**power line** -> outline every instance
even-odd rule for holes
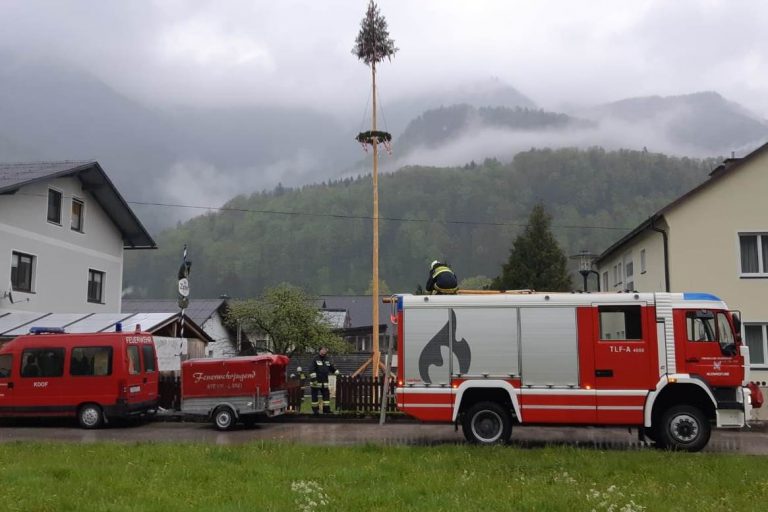
[[[127,203],[134,205],[179,208],[201,209],[214,211],[269,214],[293,216],[321,217],[354,220],[373,220],[371,215],[352,215],[325,213],[251,209],[247,208],[219,207],[149,202],[127,201]],[[503,226],[514,227],[525,227],[528,223],[510,222],[497,222],[483,221],[426,219],[415,218],[385,217],[379,216],[380,220],[399,222],[410,222],[467,225]],[[570,229],[597,229],[628,231],[634,228],[620,227],[576,225],[552,225],[551,228]]]
[[[308,212],[229,207],[220,207],[171,203],[135,201],[126,201],[129,205],[146,206],[153,206],[169,208],[180,208],[224,212],[251,213],[303,217],[328,218],[347,220],[373,220],[372,215],[352,215],[317,212]],[[528,223],[514,222],[500,222],[465,220],[449,220],[395,217],[384,217],[380,216],[378,220],[396,222],[428,223],[450,225],[469,225],[503,227],[526,227]],[[633,227],[594,226],[586,225],[562,225],[552,224],[551,229],[582,229],[624,231],[630,231]],[[48,197],[44,194],[17,192],[18,195],[41,197]],[[73,196],[61,196],[65,198],[76,198]]]

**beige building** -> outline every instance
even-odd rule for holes
[[[19,311],[70,313],[119,313],[121,301],[124,250],[154,249],[156,244],[98,163],[62,161],[49,162],[0,164],[0,309]]]
[[[768,143],[744,157],[728,159],[711,173],[707,181],[660,210],[600,255],[595,262],[603,291],[637,290],[642,291],[708,292],[721,298],[733,309],[741,311],[744,337],[750,349],[752,368],[752,380],[760,381],[763,387],[768,383]]]

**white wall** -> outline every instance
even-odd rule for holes
[[[223,320],[217,311],[210,319],[203,323],[202,328],[214,341],[206,346],[206,355],[215,358],[224,358],[237,356],[237,352],[235,344],[229,338],[229,333],[223,324]]]
[[[0,304],[4,308],[45,312],[120,312],[123,264],[123,242],[119,231],[90,194],[83,190],[77,178],[60,178],[47,182],[23,187],[14,195],[0,195],[0,291],[10,290],[11,259],[13,250],[35,256],[33,275],[32,293],[13,292],[15,305],[4,299]],[[87,302],[88,269],[105,272],[105,278],[102,304]],[[61,225],[47,222],[48,192],[49,187],[62,192]],[[71,203],[73,197],[84,202],[83,233],[71,230]]]

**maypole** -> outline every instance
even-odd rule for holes
[[[366,15],[361,22],[361,26],[352,51],[358,58],[371,68],[372,84],[372,126],[371,131],[358,134],[357,140],[366,147],[371,144],[373,151],[373,169],[372,174],[373,196],[373,234],[372,269],[372,349],[373,353],[371,360],[373,377],[378,378],[380,363],[379,336],[379,219],[378,196],[378,143],[388,144],[391,140],[391,134],[377,130],[376,64],[386,58],[390,60],[398,50],[394,45],[394,41],[390,39],[385,18],[380,14],[377,5],[371,0],[368,5]]]

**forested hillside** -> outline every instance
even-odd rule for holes
[[[717,161],[673,157],[638,151],[609,151],[595,149],[532,150],[518,154],[510,164],[490,159],[483,163],[451,168],[411,167],[380,177],[381,241],[380,259],[381,277],[392,291],[411,291],[425,280],[428,262],[445,257],[461,278],[479,275],[497,276],[514,238],[524,224],[533,205],[541,201],[553,216],[553,232],[568,255],[583,249],[599,252],[657,209],[704,180]],[[124,282],[132,296],[170,297],[175,294],[176,273],[184,243],[190,247],[192,293],[198,297],[228,294],[237,298],[258,295],[266,287],[287,281],[316,294],[364,293],[370,284],[371,234],[371,182],[368,176],[294,189],[282,188],[232,199],[221,211],[208,212],[156,237],[160,250],[128,252]]]
[[[459,104],[426,111],[408,124],[397,143],[398,151],[404,154],[419,146],[436,147],[450,142],[452,138],[458,137],[472,130],[495,128],[516,131],[533,131],[591,127],[597,123],[577,119],[564,114],[524,108],[490,107],[476,107],[466,104]]]

